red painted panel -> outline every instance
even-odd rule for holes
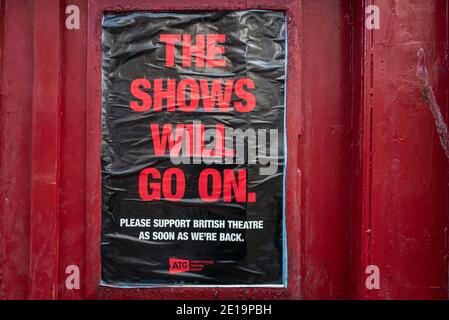
[[[347,297],[347,271],[349,267],[350,191],[350,153],[351,147],[350,134],[351,114],[350,57],[351,53],[350,6],[348,1],[331,2],[326,0],[304,2],[303,23],[304,36],[303,45],[303,92],[302,107],[304,128],[299,145],[299,159],[298,166],[302,172],[301,214],[302,226],[300,233],[303,240],[301,258],[304,298],[342,299]]]
[[[437,37],[443,35],[447,51],[447,28],[435,28],[438,11],[447,12],[447,1],[378,1],[383,17],[383,27],[372,34],[372,46],[371,96],[365,101],[372,108],[371,195],[369,222],[370,237],[365,240],[368,252],[366,263],[379,265],[382,275],[383,290],[364,292],[366,298],[447,298],[447,268],[445,240],[448,223],[448,172],[447,161],[438,140],[432,117],[422,97],[420,84],[416,76],[416,53],[422,47],[427,51],[431,70],[440,53],[436,52]],[[447,87],[447,82],[443,83],[438,75],[433,82],[447,114]]]
[[[31,159],[30,155],[31,147],[31,123],[33,75],[33,9],[32,1],[26,0],[21,2],[13,1],[1,1],[2,45],[1,63],[0,126],[1,130],[0,137],[0,233],[1,240],[0,247],[0,299],[26,299],[28,294],[29,264],[30,201]]]
[[[61,43],[60,34],[60,5],[58,0],[40,0],[34,2],[34,27],[33,94],[32,122],[31,175],[30,240],[30,270],[29,297],[33,299],[57,299],[59,248],[59,203],[60,181],[59,176],[60,154],[60,125],[61,121],[60,98],[60,66],[61,58],[60,49]]]
[[[369,122],[369,110],[364,109],[365,85],[365,75],[364,73],[367,61],[369,62],[369,52],[365,51],[365,34],[366,29],[364,23],[365,1],[356,1],[352,3],[352,21],[353,25],[352,38],[352,66],[351,70],[352,96],[352,113],[351,138],[352,142],[351,159],[351,191],[350,242],[350,265],[348,281],[349,281],[349,297],[354,299],[361,298],[361,291],[364,287],[365,275],[363,268],[366,266],[363,260],[364,253],[362,240],[365,234],[362,227],[364,212],[368,198],[365,196],[367,188],[366,179],[365,179],[369,166],[365,166],[366,160],[364,157],[365,148],[371,146],[368,142],[370,139],[370,131],[366,129]]]
[[[361,16],[365,8],[359,2],[356,7],[354,54],[354,94],[353,133],[352,220],[350,296],[354,298],[373,299],[447,299],[447,250],[445,231],[448,222],[447,163],[438,140],[431,115],[421,95],[422,90],[415,74],[417,50],[422,47],[429,53],[429,62],[433,60],[432,73],[435,77],[434,87],[444,114],[448,112],[447,85],[448,70],[441,72],[447,64],[447,1],[423,1],[397,2],[387,0],[373,2],[381,7],[381,30],[365,30]],[[378,265],[381,273],[380,290],[367,290],[365,286],[365,268],[371,264]]]
[[[86,119],[86,76],[87,14],[81,14],[80,30],[71,30],[63,29],[62,68],[62,102],[61,137],[61,175],[60,206],[60,248],[59,285],[59,299],[80,299],[84,297],[85,272],[84,266],[85,254],[85,164]],[[67,277],[66,268],[71,265],[77,266],[80,271],[80,290],[68,290],[63,280]],[[69,5],[77,5],[82,13],[87,12],[87,0],[67,0],[64,4],[64,8]]]

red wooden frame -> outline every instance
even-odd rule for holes
[[[32,214],[30,218],[30,251],[34,253],[30,257],[30,272],[29,295],[32,299],[50,298],[55,299],[57,295],[59,256],[59,219],[60,171],[59,162],[60,156],[61,120],[61,38],[60,19],[53,19],[60,16],[60,4],[51,0],[46,0],[34,4],[35,16],[34,41],[34,86],[32,121],[32,139],[31,156],[33,160],[30,167],[33,173],[31,177],[31,210]],[[50,21],[45,24],[38,21]]]
[[[300,298],[300,261],[299,202],[301,174],[296,163],[299,137],[301,133],[300,121],[301,91],[301,59],[300,54],[301,2],[292,0],[285,1],[279,0],[246,1],[232,0],[224,4],[219,0],[209,0],[206,6],[203,1],[178,2],[168,5],[166,1],[155,1],[135,0],[127,1],[125,6],[121,0],[95,1],[88,2],[87,71],[87,105],[86,170],[86,231],[85,292],[86,298],[111,298],[180,299],[207,299],[218,298],[222,299],[255,298],[263,299],[286,298]],[[289,60],[287,66],[287,84],[286,119],[288,152],[286,178],[286,212],[288,255],[288,283],[286,289],[276,288],[225,288],[166,288],[144,289],[118,289],[99,286],[101,265],[100,258],[101,198],[101,167],[100,163],[101,135],[101,71],[102,67],[101,36],[101,23],[104,12],[190,10],[244,10],[248,9],[267,9],[285,11],[287,18],[287,38],[288,52],[295,53]]]

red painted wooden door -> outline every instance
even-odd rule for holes
[[[447,299],[448,165],[438,140],[431,115],[421,95],[422,89],[415,73],[417,51],[422,47],[427,51],[433,87],[440,105],[446,116],[448,111],[448,49],[447,0],[405,1],[381,0],[375,1],[327,0],[215,1],[76,0],[72,1],[44,0],[0,1],[0,47],[1,69],[0,150],[1,154],[0,197],[0,298],[91,299],[223,298],[324,299],[414,298]],[[100,190],[101,20],[103,12],[143,10],[221,10],[272,9],[286,11],[288,26],[287,139],[289,150],[287,166],[287,226],[289,269],[288,289],[217,289],[181,288],[159,289],[113,289],[99,286]],[[380,30],[366,30],[365,25],[365,6],[371,3],[380,7],[381,26]],[[65,29],[65,7],[76,4],[80,9],[80,30]],[[81,289],[71,291],[65,286],[66,268],[71,265],[79,266],[81,277]],[[380,289],[367,290],[365,268],[374,264],[380,269]]]

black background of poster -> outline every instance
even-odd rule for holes
[[[285,33],[285,15],[281,12],[255,11],[231,12],[161,13],[140,12],[121,14],[108,14],[104,16],[102,45],[103,50],[102,207],[102,234],[101,251],[103,284],[115,286],[185,285],[279,285],[283,283],[283,209],[284,131]],[[138,176],[141,170],[148,167],[157,167],[161,172],[174,166],[168,157],[155,157],[149,123],[165,124],[188,123],[200,121],[207,125],[223,124],[234,129],[279,129],[278,171],[274,176],[261,176],[259,172],[260,164],[230,165],[180,165],[186,176],[186,195],[180,202],[159,201],[145,202],[140,199],[138,189]],[[130,83],[137,78],[145,78],[151,81],[158,78],[180,80],[187,77],[199,80],[251,78],[257,87],[251,91],[257,98],[256,108],[249,113],[229,112],[204,112],[202,105],[194,112],[154,112],[152,108],[147,112],[134,112],[129,105],[131,100],[137,100],[130,93]],[[146,241],[137,239],[140,231],[154,231],[150,228],[123,228],[119,226],[119,218],[179,219],[264,220],[264,229],[243,231],[245,242]],[[165,45],[159,42],[159,34],[191,34],[194,40],[196,34],[226,34],[226,68],[213,68],[181,67],[179,47],[175,68],[165,67]],[[199,172],[206,168],[215,168],[221,171],[227,168],[248,169],[248,191],[257,192],[256,203],[204,203],[199,197],[197,188]],[[202,272],[169,273],[169,258],[196,260],[213,260],[215,264],[206,266]],[[173,230],[175,231],[217,231],[203,230]]]

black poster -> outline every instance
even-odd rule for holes
[[[245,11],[156,13],[140,12],[105,15],[103,19],[102,48],[103,52],[102,113],[102,230],[101,250],[103,285],[126,287],[193,285],[226,286],[286,286],[286,250],[284,188],[286,155],[285,132],[286,28],[284,12],[252,10]]]

